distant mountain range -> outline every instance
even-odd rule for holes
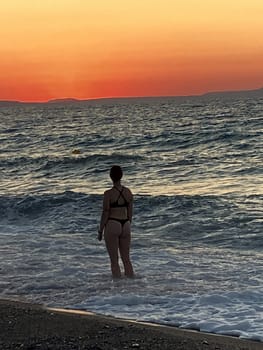
[[[216,96],[221,97],[219,96],[226,97],[230,96],[235,97],[263,97],[263,88],[258,88],[260,89],[249,90],[231,91],[209,92],[201,96],[207,97],[205,96]]]
[[[174,99],[179,100],[189,98],[221,98],[219,97],[228,98],[263,98],[263,87],[258,89],[250,90],[224,91],[219,91],[211,92],[200,95],[178,96],[165,96],[143,97],[136,97],[110,98],[88,99],[84,99],[84,100],[72,98],[53,99],[46,102],[26,102],[6,100],[0,100],[0,107],[6,106],[25,105],[32,105],[39,104],[43,105],[54,104],[94,104],[103,103],[122,102],[126,103],[138,100],[148,102],[146,101],[161,100]]]

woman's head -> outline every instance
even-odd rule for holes
[[[110,171],[110,176],[113,182],[115,182],[120,181],[123,175],[123,174],[122,170],[120,166],[115,165],[113,166],[112,167]]]

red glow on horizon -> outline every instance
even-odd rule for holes
[[[261,15],[263,11],[263,2],[258,0],[240,0],[238,8],[227,0],[221,0],[220,3],[200,0],[197,7],[195,0],[190,0],[186,3],[169,0],[166,7],[161,0],[140,2],[140,5],[131,0],[110,2],[103,0],[98,3],[55,0],[57,1],[36,2],[32,0],[25,0],[22,7],[20,0],[13,0],[0,5],[0,17],[2,33],[0,52],[1,56],[0,71],[0,100],[16,100],[30,102],[44,102],[52,99],[67,98],[86,99],[120,97],[166,96],[197,95],[212,91],[247,90],[263,87],[263,52],[262,39],[263,27]]]

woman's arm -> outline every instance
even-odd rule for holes
[[[101,218],[100,224],[98,232],[98,240],[102,241],[102,237],[103,231],[107,222],[109,217],[110,203],[110,199],[108,191],[107,190],[104,194],[103,202],[103,206]]]
[[[133,196],[130,190],[129,191],[129,201],[127,209],[128,213],[127,211],[128,218],[131,224],[132,221],[133,211]]]

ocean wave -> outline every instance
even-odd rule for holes
[[[167,242],[181,241],[185,244],[204,244],[227,248],[246,249],[259,249],[263,247],[262,230],[262,213],[258,208],[263,199],[261,195],[247,198],[246,208],[250,206],[250,211],[244,209],[227,196],[179,196],[148,196],[136,195],[134,202],[134,216],[133,227],[135,232],[142,235],[141,244],[144,245],[144,240],[150,239],[152,243],[159,244],[160,240]],[[48,227],[53,230],[65,230],[65,232],[87,230],[91,224],[95,231],[99,222],[102,204],[102,195],[66,191],[62,193],[24,196],[16,197],[0,196],[0,224],[5,226],[12,225],[20,226],[33,225],[44,230]]]
[[[102,164],[109,165],[121,163],[137,162],[145,159],[145,157],[140,155],[132,154],[121,154],[117,153],[101,154],[93,154],[83,155],[75,150],[75,155],[73,150],[73,155],[67,156],[52,157],[48,156],[43,156],[37,157],[31,156],[5,157],[0,160],[0,166],[4,168],[5,167],[35,166],[38,167],[38,170],[49,170],[53,169],[66,167],[67,168],[74,167],[87,166],[85,165],[93,166],[97,164]]]
[[[73,191],[66,191],[66,192],[55,194],[32,195],[20,196],[0,196],[0,214],[2,219],[12,212],[17,213],[18,216],[27,216],[31,217],[39,213],[40,215],[45,213],[49,209],[53,210],[58,207],[60,207],[68,203],[78,203],[81,207],[82,200],[87,200],[90,196],[85,194],[72,192]],[[94,199],[99,196],[93,195]]]
[[[66,157],[49,160],[43,165],[42,169],[44,170],[51,169],[55,167],[61,167],[65,166],[66,167],[73,166],[90,165],[94,166],[96,164],[102,164],[107,166],[109,164],[115,164],[126,162],[128,163],[140,160],[144,158],[138,155],[126,154],[111,153],[113,154],[95,154],[84,156]]]

